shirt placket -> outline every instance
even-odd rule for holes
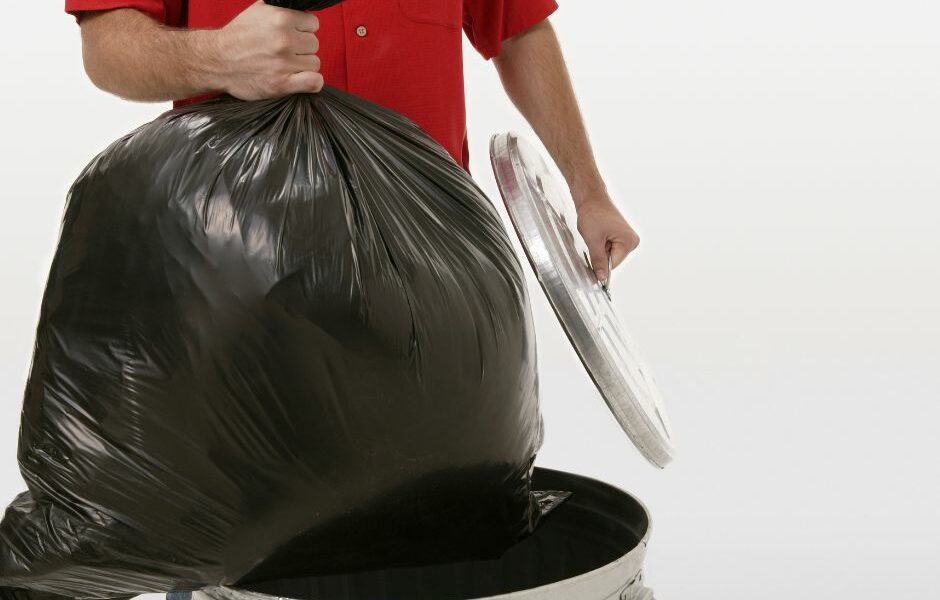
[[[347,1],[341,4],[343,15],[344,39],[346,46],[346,67],[347,91],[357,95],[363,95],[367,90],[362,88],[369,86],[369,73],[375,62],[373,58],[375,38],[379,33],[380,26],[378,22],[381,11],[377,7],[351,0]]]

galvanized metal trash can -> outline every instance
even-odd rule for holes
[[[653,592],[644,585],[643,566],[651,530],[649,514],[638,499],[606,483],[565,472],[536,468],[533,477],[534,490],[562,490],[571,492],[569,499],[551,512],[535,533],[510,549],[500,559],[283,580],[239,588],[211,587],[191,593],[169,595],[168,600],[521,600],[653,600]],[[514,134],[495,135],[491,143],[492,165],[506,208],[527,257],[548,300],[584,366],[613,415],[638,450],[655,466],[663,469],[673,458],[672,432],[658,387],[629,335],[622,328],[613,305],[610,282],[597,282],[581,237],[577,234],[572,200],[537,150]]]
[[[644,585],[643,565],[650,533],[650,518],[644,506],[630,495],[612,486],[589,478],[558,471],[536,468],[534,475],[535,489],[571,490],[573,496],[552,512],[534,534],[508,551],[499,559],[306,578],[288,579],[252,585],[242,589],[211,587],[192,593],[192,600],[465,600],[486,598],[504,600],[653,600],[653,592]]]

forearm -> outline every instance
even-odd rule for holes
[[[593,153],[558,40],[552,27],[548,20],[505,42],[501,54],[494,60],[507,94],[538,135],[567,180],[577,204],[607,196]]]
[[[127,99],[139,101],[164,101],[194,96],[223,87],[218,80],[219,66],[213,63],[217,53],[213,30],[188,30],[165,27],[141,12],[131,9],[119,9],[104,12],[86,13],[81,22],[83,56],[86,72],[97,87]]]

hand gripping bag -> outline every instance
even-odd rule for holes
[[[167,113],[114,143],[87,166],[69,192],[59,242],[44,295],[23,407],[18,459],[29,490],[11,502],[0,525],[0,583],[4,597],[104,598],[283,577],[495,556],[534,529],[541,515],[529,476],[542,437],[531,321],[522,270],[495,209],[465,171],[410,120],[329,87],[320,93],[248,103],[225,97]],[[319,8],[331,3],[307,2],[293,8]]]

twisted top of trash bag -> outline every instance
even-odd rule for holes
[[[264,0],[267,4],[284,8],[288,8],[300,10],[320,10],[337,4],[343,0]]]

